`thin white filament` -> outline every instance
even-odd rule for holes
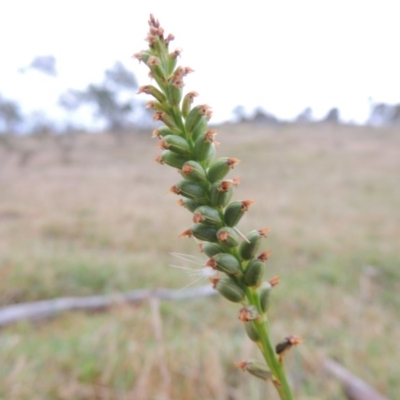
[[[204,262],[201,262],[198,257],[181,253],[173,252],[172,251],[171,255],[180,259],[187,262],[202,266],[200,269],[170,264],[169,266],[175,268],[187,271],[189,276],[197,277],[194,281],[190,282],[179,290],[185,289],[204,279],[211,278],[218,274],[218,272],[207,266],[204,266]]]
[[[176,252],[171,252],[173,253],[169,253],[173,256],[183,260],[189,262],[199,265],[203,265],[203,264],[199,258],[195,256]]]

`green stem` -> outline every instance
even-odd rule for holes
[[[274,385],[279,395],[281,400],[294,400],[285,370],[282,363],[279,360],[276,355],[271,341],[267,317],[265,316],[253,321],[255,327],[258,333],[260,339],[261,351],[267,364],[275,378],[280,382]],[[257,307],[260,315],[263,315],[257,294],[247,287],[246,293],[249,303]]]

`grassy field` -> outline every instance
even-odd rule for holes
[[[300,336],[306,341],[286,358],[297,400],[338,400],[344,397],[337,382],[322,372],[314,359],[320,356],[332,357],[393,400],[400,394],[399,370],[400,352],[400,139],[399,130],[322,125],[287,125],[268,127],[243,125],[221,127],[217,138],[221,143],[219,154],[242,159],[231,176],[241,176],[242,182],[235,194],[236,199],[252,199],[256,201],[241,224],[242,231],[269,226],[272,230],[264,246],[273,251],[267,265],[269,276],[281,275],[281,284],[276,288],[270,314],[274,337],[279,340],[291,333]],[[141,288],[182,288],[194,278],[168,265],[182,263],[168,254],[174,251],[201,256],[194,241],[177,236],[191,225],[191,214],[176,205],[177,197],[167,191],[180,178],[173,169],[152,162],[158,152],[149,132],[140,132],[127,137],[122,145],[106,134],[79,136],[73,139],[68,157],[62,144],[52,138],[24,138],[0,148],[0,305],[66,296],[116,293]],[[236,370],[233,361],[259,356],[237,320],[238,307],[216,296],[191,300],[117,306],[104,313],[68,313],[41,323],[23,322],[0,330],[0,400],[80,399],[169,400],[276,399],[271,386]]]

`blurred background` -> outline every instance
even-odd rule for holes
[[[256,201],[240,226],[244,232],[268,226],[272,229],[265,246],[273,251],[267,266],[269,276],[281,275],[281,283],[274,292],[271,320],[276,342],[290,334],[300,335],[306,342],[286,358],[297,399],[341,399],[345,396],[340,384],[321,368],[321,359],[332,358],[391,399],[400,392],[398,379],[400,319],[399,281],[400,213],[400,61],[395,50],[400,31],[397,19],[400,6],[392,1],[250,1],[243,4],[205,1],[196,5],[181,1],[84,1],[19,0],[2,2],[0,32],[2,59],[0,67],[0,306],[74,296],[113,295],[144,288],[180,289],[193,282],[195,278],[169,265],[198,268],[169,254],[174,252],[197,256],[200,264],[205,261],[194,242],[177,236],[191,225],[191,214],[176,205],[176,198],[167,191],[178,180],[175,170],[153,163],[159,151],[151,134],[155,126],[150,113],[145,108],[146,96],[137,94],[139,86],[149,83],[147,67],[130,56],[146,48],[149,13],[156,15],[164,29],[176,37],[170,46],[183,49],[180,64],[196,70],[186,78],[185,91],[199,91],[198,104],[208,103],[213,109],[212,125],[218,130],[219,154],[243,160],[233,173],[243,179],[234,197]],[[273,389],[237,370],[232,362],[249,357],[259,357],[237,320],[237,307],[217,297],[122,304],[107,308],[106,312],[69,311],[41,321],[22,321],[0,327],[0,398],[9,400],[36,399],[260,399],[276,397]]]

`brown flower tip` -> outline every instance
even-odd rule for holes
[[[180,190],[180,189],[175,185],[171,187],[169,191],[175,194],[179,195],[181,191]]]
[[[213,277],[209,278],[210,283],[211,282],[213,290],[214,288],[215,290],[218,283],[220,280],[220,278],[211,278]]]
[[[136,53],[132,55],[132,58],[135,58],[139,60],[139,62],[143,61],[143,57],[144,51],[140,51],[139,53]]]
[[[220,231],[217,235],[217,237],[220,241],[225,242],[229,239],[229,233],[226,231]]]
[[[212,112],[211,107],[205,104],[201,106],[200,107],[199,113],[204,116],[205,116],[207,120],[210,120],[212,115]]]
[[[182,78],[184,75],[184,68],[180,66],[178,66],[174,72],[172,76],[172,80]]]
[[[150,14],[149,25],[151,27],[159,28],[160,26],[160,24],[158,20],[156,19],[155,18],[153,14]]]
[[[164,139],[162,139],[158,142],[158,146],[157,147],[164,150],[168,149],[170,147],[170,143],[169,145]]]
[[[155,158],[155,162],[159,163],[160,164],[165,164],[165,163],[161,155],[159,155]]]
[[[156,36],[149,34],[148,34],[145,39],[149,44],[150,47],[154,46],[154,44],[155,44],[157,40]]]
[[[182,89],[184,87],[184,83],[182,79],[181,78],[177,78],[172,80],[172,85],[177,88],[180,89]]]
[[[177,204],[183,207],[185,207],[185,205],[183,199],[179,199],[177,202]]]
[[[173,120],[167,113],[159,111],[156,111],[153,115],[153,120],[156,121],[161,121],[167,125],[167,126],[172,127],[170,126],[175,126]]]
[[[278,285],[280,281],[280,277],[278,276],[276,276],[274,277],[269,280],[270,285],[273,287]]]
[[[170,54],[171,58],[175,59],[182,53],[182,49],[178,48],[179,49],[176,49],[172,52]]]
[[[156,121],[163,121],[163,113],[161,112],[155,112],[153,116],[153,120]]]
[[[147,62],[147,64],[149,67],[153,67],[156,66],[161,65],[161,62],[158,57],[152,56],[150,56]]]
[[[237,177],[235,178],[233,178],[232,181],[233,185],[236,187],[240,184],[241,178]]]
[[[168,47],[168,45],[169,43],[175,39],[175,36],[172,34],[167,34],[169,35],[165,38],[165,42]],[[179,55],[181,51],[179,49],[179,54],[176,55]],[[177,51],[176,49],[173,53],[175,54],[176,50]]]
[[[192,91],[186,94],[188,95],[186,96],[190,97],[191,101],[192,100],[199,95],[198,92],[194,91]]]
[[[242,322],[244,323],[245,322],[249,321],[248,316],[248,311],[244,308],[240,310],[239,313],[238,319]]]
[[[184,76],[185,76],[190,73],[194,72],[194,70],[190,67],[184,67]]]
[[[293,335],[291,336],[290,336],[286,339],[289,341],[291,345],[295,345],[302,344],[303,342],[303,341],[299,336],[295,336]]]
[[[204,218],[202,214],[200,213],[194,213],[193,218],[193,222],[196,223],[196,224],[201,222],[204,221]]]
[[[235,158],[228,158],[227,163],[228,166],[233,169],[240,161],[239,159]]]
[[[164,29],[160,27],[158,28],[151,26],[149,30],[150,34],[162,38],[164,33]]]
[[[200,106],[199,112],[201,115],[206,116],[207,112],[212,108],[208,105],[206,104]]]
[[[174,74],[174,76],[178,76],[183,77],[188,75],[190,73],[195,71],[190,67],[181,67],[181,66],[177,68]]]
[[[218,185],[217,190],[223,192],[227,192],[232,185],[233,185],[233,181],[231,180],[224,180]]]
[[[249,207],[250,206],[256,202],[253,200],[244,200],[243,202],[242,200],[242,205],[241,207],[242,211],[248,211]]]
[[[191,238],[193,235],[193,233],[191,229],[188,229],[184,231],[178,236],[181,237],[187,237]]]
[[[157,138],[161,139],[162,136],[160,131],[158,130],[160,129],[154,129],[152,133],[152,138],[158,137]]]
[[[214,142],[214,139],[217,134],[217,131],[213,129],[211,129],[207,131],[205,135],[205,142],[212,143]]]
[[[263,262],[267,260],[268,260],[269,257],[272,252],[271,250],[267,250],[267,251],[262,252],[257,258],[261,261]]]
[[[182,168],[182,172],[185,176],[189,176],[193,170],[194,169],[192,165],[188,164],[184,164],[184,166]]]
[[[158,28],[154,27],[155,26],[150,26],[149,33],[152,35],[157,35],[158,33]]]
[[[220,182],[219,186],[217,188],[218,191],[227,192],[232,185],[234,186],[238,186],[240,182],[240,178],[232,178],[234,179],[225,180]]]
[[[147,85],[143,85],[145,86],[140,86],[138,90],[138,93],[137,94],[145,93],[146,94],[150,94],[149,90],[149,86]]]
[[[245,361],[238,361],[233,364],[238,368],[243,369],[241,370],[246,371],[247,366],[247,362]]]
[[[188,67],[183,67],[179,66],[175,71],[173,75],[172,76],[172,82],[174,82],[178,80],[180,80],[188,74],[195,71],[192,68]]]
[[[217,263],[215,259],[214,258],[210,258],[206,263],[205,266],[210,267],[214,269],[216,269],[217,265]]]
[[[258,229],[258,233],[261,234],[259,235],[265,238],[267,237],[267,233],[271,230],[270,229],[269,227],[264,227],[266,228],[263,228],[259,230]]]
[[[156,110],[155,103],[154,101],[150,100],[146,102],[145,108],[149,108],[153,110]]]
[[[259,315],[257,310],[256,307],[252,306],[246,306],[248,307],[243,307],[239,312],[239,320],[244,323],[252,320],[255,320]]]

